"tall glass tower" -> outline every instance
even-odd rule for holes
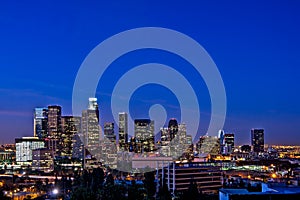
[[[45,139],[47,136],[47,132],[48,132],[47,128],[48,116],[48,109],[46,108],[35,108],[34,113],[34,137],[38,137],[40,139]]]
[[[59,106],[54,105],[52,106],[48,106],[48,136],[50,136],[52,138],[58,139],[60,137],[61,131],[61,107]]]
[[[50,150],[51,148],[56,155],[57,155],[61,154],[59,152],[60,147],[59,146],[59,141],[61,137],[61,107],[56,105],[51,105],[53,106],[48,106],[48,122],[47,120],[48,135],[46,139],[47,143],[47,146]]]
[[[92,156],[97,157],[100,152],[99,153],[100,140],[100,136],[99,115],[99,111],[97,102],[97,98],[89,98],[89,104],[88,109],[83,111],[82,114],[81,130],[82,130],[84,144],[85,148],[89,151]]]
[[[149,119],[137,119],[135,120],[134,121],[134,128],[136,141],[137,149],[137,153],[147,152],[151,152],[154,151],[155,146],[154,143],[154,121]]]
[[[251,129],[251,143],[253,152],[257,153],[264,152],[264,129]]]
[[[178,123],[176,119],[174,118],[173,118],[169,120],[168,128],[169,132],[170,140],[173,140],[176,135],[177,135],[178,131]]]
[[[128,114],[124,112],[120,112],[119,115],[119,147],[121,151],[123,151],[127,150],[128,134]]]
[[[68,116],[63,116],[61,121],[62,125],[62,132],[60,140],[60,152],[61,156],[71,158],[72,156],[73,149],[74,145],[73,143],[75,142],[74,139],[75,134],[77,134],[80,132],[81,118],[82,117]]]

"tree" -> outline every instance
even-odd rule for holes
[[[155,179],[155,175],[153,171],[149,172],[144,173],[144,184],[147,191],[149,197],[153,197],[156,191],[155,182],[154,183]]]
[[[91,187],[93,191],[95,191],[100,188],[102,188],[104,180],[104,172],[102,168],[98,167],[98,168],[93,169],[93,171],[91,175],[92,180]]]
[[[159,191],[158,196],[160,200],[171,200],[172,198],[171,193],[168,188],[167,184],[164,182],[162,186],[160,187]]]
[[[183,197],[182,199],[184,200],[199,199],[200,195],[198,190],[197,185],[193,179],[192,178],[188,189],[185,193],[184,191]]]

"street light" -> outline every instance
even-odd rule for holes
[[[55,190],[54,188],[52,192],[55,196],[56,195],[59,193],[59,190],[55,188]]]

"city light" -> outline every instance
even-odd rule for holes
[[[54,188],[52,192],[55,196],[56,195],[59,193],[59,190],[55,188],[55,190]]]

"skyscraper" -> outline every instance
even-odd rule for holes
[[[231,154],[233,152],[234,148],[234,138],[235,138],[233,133],[226,133],[224,136],[224,145],[223,154]]]
[[[168,127],[170,140],[174,140],[172,139],[177,135],[178,131],[178,123],[176,119],[174,118],[173,118],[169,120]]]
[[[90,152],[92,156],[98,156],[99,152],[100,137],[99,115],[99,111],[97,102],[97,98],[89,98],[89,104],[88,109],[83,111],[82,113],[82,117],[81,128],[83,136],[84,144],[85,148]]]
[[[110,122],[106,122],[104,125],[104,140],[101,141],[101,161],[113,168],[116,168],[117,166],[117,151],[116,140],[116,136],[114,132],[114,123]]]
[[[68,116],[63,116],[61,120],[62,128],[62,132],[59,142],[60,140],[60,152],[61,156],[70,158],[72,157],[73,147],[74,144],[73,143],[74,135],[78,133],[80,131],[81,123],[81,119],[80,117]]]
[[[220,153],[220,141],[218,137],[211,136],[205,135],[200,137],[198,142],[197,145],[197,149],[198,153],[203,154],[203,153],[206,154],[216,155]]]
[[[114,143],[115,145],[116,141],[116,136],[114,132],[114,123],[110,122],[106,122],[104,125],[104,135],[108,140],[109,138],[110,142]]]
[[[61,133],[61,107],[59,106],[57,106],[53,105],[55,106],[48,106],[48,136],[55,138],[59,138],[59,137]]]
[[[264,151],[264,129],[251,129],[251,139],[252,151],[256,153],[259,153]]]
[[[134,126],[135,136],[137,148],[137,153],[147,152],[151,152],[154,151],[154,121],[152,121],[149,119],[138,119],[134,120]]]
[[[83,160],[84,154],[84,150],[83,152],[84,148],[83,139],[84,138],[82,133],[78,133],[76,134],[75,134],[72,140],[72,158],[80,160]]]
[[[121,151],[123,151],[127,150],[128,134],[128,114],[124,112],[120,112],[119,115],[119,146]]]
[[[160,129],[161,137],[161,147],[160,151],[162,155],[166,156],[170,156],[170,145],[169,147],[170,141],[170,137],[168,128],[165,127]]]
[[[234,134],[232,133],[225,133],[224,130],[220,130],[219,133],[220,146],[220,150],[221,154],[228,154],[232,153],[234,146]]]
[[[182,156],[182,155],[186,150],[188,148],[187,143],[187,137],[186,139],[187,134],[186,129],[186,124],[184,123],[180,123],[182,124],[177,124],[177,126],[176,125],[174,130],[173,128],[173,131],[176,130],[173,136],[170,134],[170,137],[174,137],[171,141],[171,147],[170,149],[172,158],[173,157],[178,157]],[[172,133],[172,128],[170,132],[170,129],[169,132]],[[177,123],[177,121],[175,122]]]
[[[54,105],[52,106],[48,106],[48,120],[47,124],[48,130],[47,144],[48,148],[52,149],[57,156],[59,153],[59,140],[61,136],[61,107],[59,106]]]
[[[48,109],[46,108],[35,108],[34,113],[34,137],[38,137],[40,139],[44,139],[47,137],[48,127],[47,129],[48,117]]]

